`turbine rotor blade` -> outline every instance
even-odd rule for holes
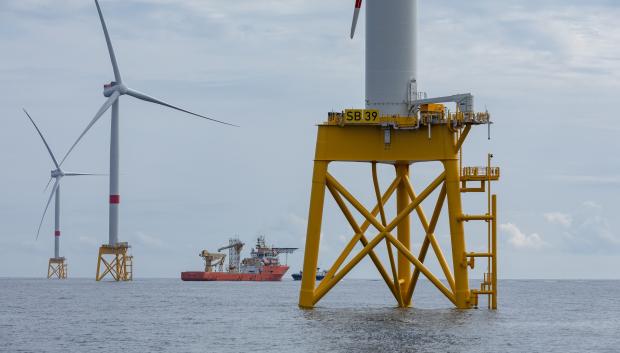
[[[175,106],[157,99],[135,90],[127,88],[126,94],[139,99],[145,101],[161,105],[183,112],[215,122],[231,126],[238,127],[237,125],[218,120],[207,117]]]
[[[83,137],[88,131],[119,97],[120,95],[119,91],[114,91],[108,99],[102,106],[88,125],[71,147],[60,162],[60,165],[62,165],[68,156]]]
[[[75,173],[69,172],[71,173],[64,173],[64,176],[107,176],[110,174],[106,174],[88,173]]]
[[[43,191],[44,192],[48,189],[49,185],[50,185],[53,178],[51,176],[50,179],[49,179],[47,184],[46,185]]]
[[[102,26],[106,41],[109,53],[113,68],[116,83],[121,83],[122,81],[119,69],[117,63],[115,55],[109,35],[101,9],[99,4],[97,0],[95,2],[100,20]]]
[[[42,133],[34,121],[24,107],[23,110],[37,131],[41,138],[51,157],[55,165],[58,170],[60,168],[59,164],[56,159]]]
[[[355,32],[359,16],[360,10],[361,10],[362,0],[356,0],[355,6],[352,23],[351,27],[350,38],[353,39]]]
[[[42,216],[40,222],[37,232],[36,239],[38,240],[39,235],[42,224],[47,211],[51,201],[55,193],[58,188],[60,180],[56,178],[56,181],[52,190],[49,197]]]

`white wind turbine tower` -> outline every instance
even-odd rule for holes
[[[108,98],[69,150],[65,158],[73,149],[88,131],[111,106],[111,116],[110,164],[109,226],[109,243],[100,248],[97,274],[96,280],[101,280],[108,272],[117,280],[131,280],[131,273],[126,273],[126,257],[127,244],[118,242],[118,219],[120,198],[119,187],[119,98],[123,95],[128,95],[141,100],[161,105],[199,117],[219,123],[232,126],[236,125],[210,118],[175,106],[130,88],[123,83],[113,48],[99,3],[95,0],[95,2],[105,38],[114,73],[114,81],[104,85],[103,95]],[[103,254],[114,255],[112,262],[108,262],[101,258]],[[99,270],[101,262],[106,268],[100,276]]]
[[[50,148],[42,133],[28,112],[24,109],[25,113],[31,122],[41,138],[53,162],[56,169],[52,170],[50,180],[45,188],[47,189],[52,179],[56,179],[51,191],[38,227],[36,238],[38,239],[45,216],[53,197],[55,196],[55,219],[54,234],[55,240],[54,253],[54,257],[49,259],[48,272],[48,278],[56,277],[60,279],[65,279],[67,275],[67,265],[65,262],[65,258],[60,256],[60,238],[61,234],[60,225],[60,185],[61,179],[65,176],[76,176],[97,175],[99,174],[82,173],[64,172],[61,168],[61,163],[58,162]]]

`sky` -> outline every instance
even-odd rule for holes
[[[179,277],[180,271],[201,269],[200,250],[215,250],[236,235],[246,243],[245,256],[259,234],[276,246],[301,248],[287,259],[292,271],[299,270],[302,263],[317,123],[324,122],[328,111],[364,106],[364,23],[362,16],[355,40],[348,39],[353,1],[249,0],[222,1],[210,0],[101,0],[101,4],[123,78],[130,87],[191,110],[242,126],[234,129],[123,96],[121,100],[121,189],[120,240],[132,244],[135,277]],[[474,94],[477,110],[489,109],[493,118],[492,139],[487,141],[486,128],[474,129],[464,147],[465,165],[484,165],[488,151],[501,168],[502,179],[492,187],[499,199],[499,278],[568,278],[591,279],[620,278],[620,223],[617,200],[620,195],[620,160],[616,106],[620,93],[619,4],[615,1],[538,0],[480,1],[420,0],[418,87],[432,97],[467,92]],[[104,101],[102,86],[114,77],[93,1],[7,0],[0,2],[1,85],[0,90],[0,186],[0,276],[44,277],[49,257],[53,256],[53,208],[46,216],[39,239],[34,238],[48,194],[43,191],[53,164],[21,108],[28,108],[56,155],[62,157]],[[61,255],[67,257],[70,277],[94,277],[98,248],[108,237],[108,182],[106,177],[67,177],[62,180]],[[65,171],[108,173],[109,117],[107,113],[91,130],[63,165]],[[331,199],[327,199],[318,266],[329,267],[353,233]],[[373,194],[369,165],[330,166],[332,173],[368,206],[372,206]],[[419,190],[439,173],[436,164],[412,166],[412,183]],[[484,226],[466,225],[468,250],[482,250],[486,236]],[[484,212],[484,196],[464,194],[465,213]],[[366,260],[349,275],[358,278],[379,278],[370,261]],[[445,217],[436,231],[445,253],[450,253]],[[393,168],[380,167],[381,186],[385,188],[393,176]],[[420,246],[422,235],[414,228],[413,245]],[[429,267],[438,273],[437,263],[429,257]],[[482,265],[471,276],[480,278]]]

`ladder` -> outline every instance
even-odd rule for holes
[[[472,192],[486,192],[487,196],[487,212],[483,215],[469,215],[463,214],[459,219],[464,222],[475,221],[483,221],[487,223],[487,249],[483,252],[467,252],[464,256],[464,266],[470,266],[473,270],[476,258],[486,258],[487,265],[486,270],[483,275],[483,280],[480,285],[480,289],[475,289],[471,290],[471,303],[473,307],[478,307],[478,299],[479,295],[487,295],[489,309],[497,309],[497,199],[496,195],[491,193],[491,182],[499,180],[500,172],[499,167],[491,167],[491,162],[492,154],[488,154],[487,167],[465,167],[461,168],[461,192],[465,193]],[[480,182],[479,187],[468,187],[467,182]]]
[[[125,272],[126,280],[128,281],[132,281],[133,279],[133,256],[131,255],[127,255],[125,261]]]

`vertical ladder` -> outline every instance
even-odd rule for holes
[[[461,221],[483,221],[487,222],[487,247],[486,252],[470,252],[465,254],[464,265],[474,268],[475,258],[487,258],[487,267],[480,285],[480,289],[475,289],[471,291],[471,300],[472,306],[478,307],[478,295],[487,295],[488,299],[488,308],[497,310],[497,199],[496,195],[491,193],[491,182],[499,179],[499,167],[491,167],[491,161],[492,155],[488,154],[488,162],[486,167],[468,167],[462,168],[461,181],[461,192],[465,193],[470,192],[487,192],[487,213],[483,215],[463,215],[460,217]],[[467,187],[467,181],[480,181],[480,187],[474,188]]]
[[[125,266],[125,272],[126,280],[128,281],[132,281],[133,279],[133,257],[132,255],[128,255],[127,257],[126,255]]]

